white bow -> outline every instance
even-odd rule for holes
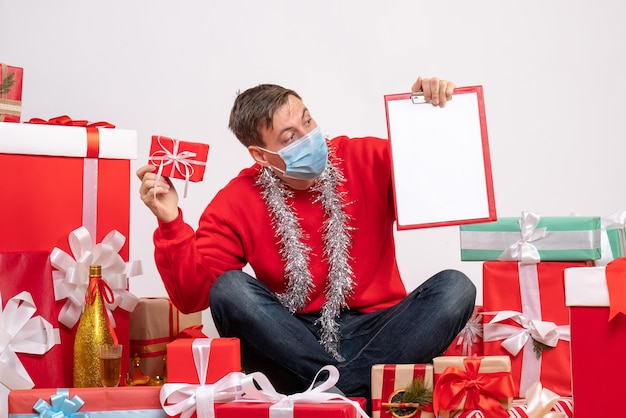
[[[170,417],[180,414],[180,418],[189,418],[196,412],[198,418],[214,418],[214,402],[220,402],[224,403],[235,400],[242,395],[242,386],[241,382],[245,374],[238,372],[232,372],[213,384],[205,384],[209,361],[211,339],[203,338],[193,340],[192,349],[196,370],[200,384],[172,383],[167,383],[162,386],[160,393],[160,401],[163,409]]]
[[[521,312],[505,310],[506,311],[499,311],[489,323],[484,325],[484,341],[490,341],[505,340],[500,344],[515,357],[527,343],[534,340],[550,347],[555,347],[558,343],[558,339],[570,341],[570,327],[567,325],[558,326],[553,322],[537,320],[529,320]],[[510,319],[517,323],[522,327],[498,323]]]
[[[189,180],[195,171],[193,165],[205,165],[206,163],[194,160],[196,153],[191,151],[178,151],[180,141],[172,138],[172,151],[168,150],[161,142],[161,137],[157,136],[157,141],[161,149],[154,152],[149,158],[153,161],[158,161],[158,169],[156,175],[155,184],[158,182],[166,165],[172,165],[170,175],[171,177],[176,172],[180,173],[185,180],[185,183],[183,197],[186,198],[188,189]],[[156,187],[153,193],[156,199]]]
[[[604,266],[606,265],[615,258],[612,252],[609,238],[607,230],[613,228],[620,229],[623,231],[626,226],[626,211],[617,211],[601,219],[601,258],[595,261],[595,266]],[[623,241],[621,245],[624,245]]]
[[[461,354],[464,356],[472,356],[472,348],[473,344],[477,343],[480,338],[483,338],[483,333],[482,314],[478,313],[471,317],[462,330],[458,334],[457,345],[462,345],[462,349]]]
[[[516,242],[507,248],[497,259],[501,261],[519,261],[523,264],[535,264],[540,262],[540,257],[539,252],[535,246],[530,243],[545,237],[547,228],[536,228],[539,222],[540,216],[531,212],[522,212],[520,220],[520,228],[521,238]]]
[[[271,384],[266,376],[260,372],[252,373],[242,381],[242,385],[245,396],[241,401],[250,400],[272,403],[269,412],[269,418],[294,418],[294,405],[298,403],[349,403],[354,407],[361,417],[368,418],[367,414],[361,407],[359,403],[336,393],[325,392],[335,385],[339,378],[339,372],[335,366],[327,365],[319,370],[309,388],[303,392],[290,395],[286,395],[278,393]],[[319,375],[323,371],[327,371],[329,375],[328,379],[317,386],[314,387]]]
[[[543,388],[541,382],[536,382],[527,390],[525,394],[528,418],[566,418],[566,413],[550,411],[555,404],[559,400],[559,395],[547,389]]]
[[[45,319],[39,315],[35,316],[36,308],[31,293],[24,291],[10,299],[2,311],[2,297],[0,293],[0,383],[11,390],[22,389],[31,389],[35,384],[21,362],[16,353],[43,355],[55,345],[60,342],[59,332]]]
[[[85,304],[85,296],[89,282],[89,266],[96,264],[102,266],[102,277],[112,290],[114,298],[112,302],[105,301],[108,315],[114,327],[115,322],[111,312],[118,307],[127,311],[132,312],[137,304],[139,298],[127,291],[128,278],[142,274],[142,267],[139,261],[126,263],[118,253],[126,241],[124,235],[115,230],[106,235],[102,242],[93,246],[90,234],[86,228],[82,226],[71,232],[68,238],[72,255],[67,253],[60,249],[55,247],[50,255],[51,265],[59,270],[53,271],[53,281],[56,300],[67,299],[59,314],[59,321],[71,329],[79,319]]]

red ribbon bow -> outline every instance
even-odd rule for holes
[[[111,304],[114,302],[115,297],[111,288],[104,279],[95,277],[90,279],[87,291],[85,295],[85,303],[90,305],[94,304],[97,297],[97,290],[99,290],[102,300],[103,315],[104,315],[107,325],[113,339],[113,345],[118,345],[118,339],[114,328],[106,308],[105,302]]]
[[[609,320],[611,320],[619,313],[626,315],[626,257],[621,257],[609,262],[606,266],[606,278],[609,295]]]
[[[32,118],[26,123],[68,126],[85,127],[87,132],[87,158],[98,158],[99,154],[99,133],[98,128],[115,128],[115,125],[109,123],[104,121],[94,122],[89,122],[86,120],[74,120],[65,115],[54,117],[48,120],[37,118]]]
[[[441,409],[449,411],[457,409],[465,398],[463,409],[468,410],[480,409],[490,417],[501,417],[505,418],[509,416],[499,399],[513,397],[515,392],[512,377],[510,372],[479,373],[481,358],[475,356],[464,359],[465,371],[452,366],[446,368],[436,383],[433,396],[433,406],[436,413]]]

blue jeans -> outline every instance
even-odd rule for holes
[[[264,372],[279,393],[289,394],[306,390],[321,367],[332,364],[338,368],[340,377],[337,387],[348,396],[364,397],[371,401],[371,369],[374,364],[428,363],[445,351],[469,319],[475,304],[476,289],[472,282],[462,273],[455,270],[445,270],[430,278],[393,307],[365,314],[354,311],[343,311],[339,320],[341,336],[339,351],[346,360],[338,363],[318,342],[318,328],[314,324],[319,314],[290,314],[267,287],[243,271],[228,271],[217,279],[210,292],[210,303],[213,319],[220,336],[240,338],[242,366],[246,373],[257,371]]]

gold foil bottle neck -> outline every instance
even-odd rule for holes
[[[90,269],[89,274],[90,277],[101,277],[102,274],[100,265],[90,265]]]

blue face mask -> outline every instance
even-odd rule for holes
[[[323,171],[327,165],[328,155],[328,149],[326,141],[321,132],[320,128],[317,127],[310,132],[277,152],[274,152],[264,149],[264,151],[280,156],[286,166],[285,170],[272,166],[286,177],[304,180],[309,180],[317,178]]]

